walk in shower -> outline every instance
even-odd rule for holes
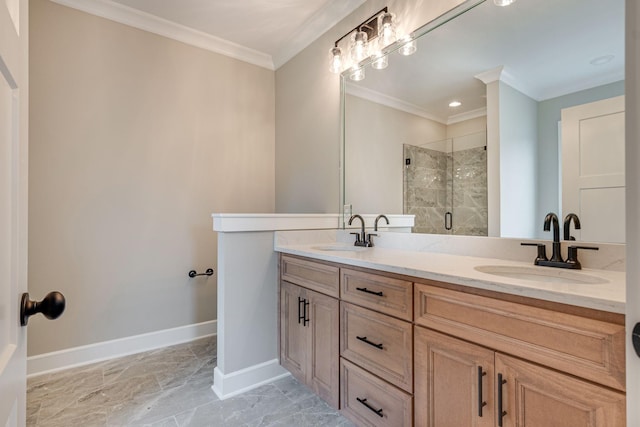
[[[423,233],[486,236],[488,232],[486,131],[417,145],[404,144],[403,149],[404,158],[403,213],[415,215],[415,224],[412,232]]]

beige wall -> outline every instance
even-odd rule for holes
[[[410,32],[459,4],[462,0],[431,0],[427,2],[420,0],[369,0],[291,60],[276,71],[276,212],[338,212],[340,208],[339,170],[340,118],[340,78],[328,71],[328,53],[335,40],[384,6],[397,15],[400,27]]]
[[[455,138],[469,135],[480,132],[486,132],[487,128],[487,118],[488,117],[484,116],[479,117],[467,120],[452,124],[447,126],[447,133],[446,138]]]
[[[40,300],[51,289],[65,293],[68,308],[61,318],[52,323],[37,315],[29,323],[29,351],[31,355],[216,319],[216,278],[188,279],[187,271],[216,267],[216,237],[210,216],[211,212],[272,212],[274,208],[274,85],[274,72],[42,0],[32,0],[31,5],[29,284],[31,296]]]
[[[403,191],[404,169],[403,144],[419,145],[427,142],[445,139],[447,128],[444,124],[373,102],[355,96],[347,95],[345,105],[346,116],[345,129],[346,140],[345,155],[346,174],[345,179],[345,197],[347,204],[351,204],[354,213],[368,213],[403,214]]]

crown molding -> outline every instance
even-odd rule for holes
[[[354,96],[376,103],[398,110],[419,116],[443,124],[447,125],[447,120],[429,113],[415,104],[412,104],[394,97],[389,96],[373,90],[350,84],[345,84],[345,92],[350,95]]]
[[[273,56],[274,65],[276,69],[283,65],[332,28],[343,19],[348,16],[359,7],[367,0],[333,0],[328,2],[301,25],[289,38],[289,42],[277,51]],[[333,46],[327,46],[327,50]]]
[[[266,54],[185,26],[167,20],[108,0],[50,0],[56,3],[126,25],[146,31],[236,59],[271,70],[275,69],[271,56]]]
[[[462,113],[450,116],[445,124],[449,125],[480,117],[487,116],[487,107],[481,108]]]

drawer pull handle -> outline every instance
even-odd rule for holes
[[[310,304],[308,300],[305,299],[304,301],[303,326],[305,326],[306,327],[310,320],[308,316],[308,309]]]
[[[503,386],[507,381],[503,379],[503,375],[498,373],[498,427],[503,427],[503,419],[506,414],[507,416],[507,411],[503,411]]]
[[[383,292],[381,291],[377,292],[369,290],[365,287],[366,288],[360,288],[356,287],[356,290],[359,291],[366,293],[375,295],[383,297]]]
[[[356,336],[357,339],[366,343],[381,350],[384,349],[382,343],[378,344],[372,342],[367,339],[367,337],[364,337]]]
[[[483,371],[482,367],[478,365],[478,413],[479,417],[483,417],[483,407],[487,405],[487,401],[483,401],[483,377],[486,376],[487,372]]]
[[[367,399],[362,399],[358,397],[357,396],[357,401],[364,405],[366,407],[370,410],[375,413],[380,417],[383,417],[383,410],[382,408],[378,409],[376,409],[369,404],[367,403]]]

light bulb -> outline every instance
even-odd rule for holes
[[[350,79],[354,81],[360,81],[364,79],[365,77],[365,73],[364,68],[360,67],[353,67],[351,72],[349,76]]]
[[[407,36],[403,38],[403,40],[404,44],[399,48],[398,52],[404,56],[408,56],[416,52],[417,48],[416,40],[413,39],[408,36]]]
[[[394,15],[386,11],[380,18],[380,28],[379,32],[380,42],[380,47],[382,48],[391,45],[396,39],[396,35],[394,21]]]
[[[357,63],[361,61],[369,56],[368,47],[368,38],[367,34],[363,31],[357,31],[352,38],[350,49],[352,59]]]
[[[331,57],[329,70],[333,73],[337,74],[342,71],[342,52],[340,48],[336,46],[331,49],[330,52]]]
[[[494,4],[497,6],[502,6],[500,7],[508,6],[515,2],[515,0],[494,0]]]

